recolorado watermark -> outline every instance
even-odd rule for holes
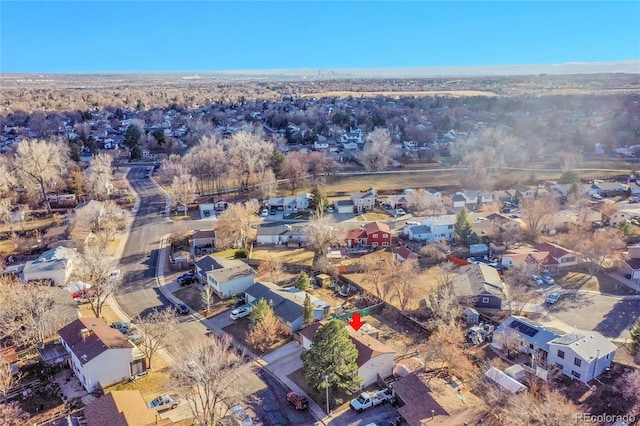
[[[617,415],[603,414],[597,415],[589,413],[579,413],[575,414],[575,418],[576,422],[599,424],[613,424],[619,422],[625,424],[632,424],[636,419],[636,416],[627,414],[623,415]]]

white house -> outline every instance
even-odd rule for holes
[[[309,208],[309,203],[313,195],[309,193],[302,193],[304,194],[299,194],[294,197],[276,197],[268,199],[264,203],[264,207],[271,209],[274,209],[286,212],[296,212],[299,210],[304,210]]]
[[[328,149],[329,147],[329,142],[325,139],[323,140],[318,140],[314,141],[313,145],[314,149],[319,150]]]
[[[364,192],[353,193],[349,196],[354,205],[355,211],[359,212],[368,211],[372,210],[375,204],[377,193],[375,189],[371,188]]]
[[[436,241],[444,239],[449,240],[453,240],[455,237],[455,231],[456,215],[448,215],[433,217],[428,217],[423,220],[422,225],[426,226],[430,228],[433,240]]]
[[[196,272],[198,277],[212,287],[215,293],[220,297],[224,299],[229,298],[235,295],[243,294],[246,289],[253,285],[254,281],[255,271],[248,265],[240,260],[211,256],[206,256],[196,262]]]
[[[32,261],[27,261],[22,272],[22,280],[26,282],[37,280],[50,280],[59,286],[65,284],[70,277],[73,267],[73,263],[76,256],[76,250],[59,246],[44,252],[36,259]]]
[[[260,224],[258,231],[257,229],[256,240],[257,244],[276,244],[299,245],[306,242],[307,238],[304,234],[302,225],[296,224],[277,222],[268,222]]]
[[[410,240],[417,241],[430,241],[433,237],[431,230],[428,226],[420,225],[405,225],[403,232]]]
[[[131,378],[146,371],[146,361],[144,357],[120,331],[109,327],[103,319],[89,318],[79,318],[58,331],[63,345],[70,356],[69,362],[74,372],[85,389],[90,392],[99,387],[105,388],[109,386]]]
[[[357,366],[358,364],[358,377],[363,379],[362,386],[365,387],[377,382],[378,375],[383,378],[387,378],[393,374],[394,359],[396,352],[388,346],[362,331],[355,331],[352,327],[346,326],[350,336],[358,351]],[[323,321],[309,325],[299,332],[302,346],[306,349],[310,349],[314,338],[319,327],[327,323]]]
[[[615,345],[599,333],[592,331],[575,330],[574,332],[561,336],[549,341],[549,348],[548,363],[553,363],[559,365],[562,369],[563,373],[582,382],[586,383],[602,374],[611,366],[617,349]]]

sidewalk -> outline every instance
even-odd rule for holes
[[[299,358],[299,353],[301,349],[297,343],[292,342],[277,350],[278,356],[271,354],[266,355],[267,360],[257,356],[242,344],[232,337],[234,346],[243,351],[259,366],[270,374],[285,387],[295,392],[304,393],[296,384],[286,376],[298,368],[291,369],[301,362]],[[172,302],[177,303],[184,303],[174,296],[169,289],[169,285],[164,281],[164,260],[168,255],[168,235],[164,235],[161,239],[160,248],[158,258],[156,281],[158,288],[165,297]],[[191,310],[191,314],[200,322],[217,335],[222,337],[229,335],[212,319],[207,319],[197,312]],[[309,398],[310,402],[309,408],[317,419],[324,419],[326,416],[324,412],[313,400]],[[282,362],[283,356],[288,362]],[[321,424],[326,424],[321,420]]]

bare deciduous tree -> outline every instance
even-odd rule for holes
[[[463,380],[469,379],[475,375],[476,368],[465,354],[462,347],[466,340],[463,331],[454,322],[439,324],[436,332],[428,340],[426,347],[425,359],[427,363],[435,361],[440,361],[443,367],[448,367],[450,372]]]
[[[376,129],[367,136],[368,142],[361,153],[359,159],[367,171],[368,170],[384,170],[391,163],[393,154],[393,148],[391,144],[391,137],[388,130],[384,129]]]
[[[4,357],[0,357],[0,394],[5,397],[10,389],[16,385],[22,377],[22,373],[19,371],[14,374],[11,364],[4,359]]]
[[[404,311],[408,309],[410,302],[414,300],[415,292],[414,281],[417,277],[419,268],[417,258],[407,259],[402,262],[390,259],[385,262],[385,277],[391,284],[393,295],[398,302],[400,309]]]
[[[557,212],[558,208],[556,200],[552,197],[548,195],[541,195],[531,198],[522,200],[520,203],[523,219],[526,225],[526,234],[531,238],[535,240],[540,233],[548,223],[553,214]]]
[[[147,359],[148,368],[151,369],[153,356],[160,350],[169,345],[173,339],[173,327],[177,322],[175,309],[169,308],[160,310],[156,309],[143,316],[139,315],[135,318],[134,322],[141,335],[141,341],[137,346]]]
[[[105,256],[102,250],[97,247],[90,246],[85,248],[78,256],[74,264],[74,269],[71,276],[78,281],[80,286],[85,285],[86,289],[90,296],[88,298],[90,306],[94,314],[97,318],[101,317],[103,306],[111,295],[115,295],[121,283],[121,278],[119,274],[113,274],[117,267],[117,262],[115,259]]]
[[[364,261],[358,264],[360,271],[364,273],[363,281],[367,283],[372,284],[374,288],[376,296],[383,300],[387,301],[387,295],[390,289],[390,282],[386,278],[385,268],[383,266],[384,262],[380,260],[366,257]]]
[[[110,194],[111,179],[113,175],[112,164],[113,160],[112,155],[101,153],[93,157],[87,170],[86,187],[86,191],[91,199],[100,200],[104,200],[108,198]]]
[[[425,300],[425,305],[431,316],[439,322],[446,324],[452,323],[460,315],[461,305],[459,299],[454,290],[453,281],[457,275],[457,267],[452,263],[448,262],[437,265],[436,283],[436,287],[430,291]]]
[[[181,396],[188,401],[195,421],[200,425],[213,426],[220,424],[220,420],[227,414],[228,407],[232,406],[246,396],[247,390],[243,381],[240,376],[240,369],[244,362],[243,357],[230,347],[231,342],[229,337],[222,338],[215,337],[198,342],[186,349],[178,360],[169,367],[170,374],[173,385]]]
[[[282,261],[276,256],[272,255],[268,255],[260,264],[257,269],[258,275],[260,279],[271,282],[276,283],[281,281],[284,273]]]
[[[211,309],[211,305],[214,303],[215,299],[213,288],[212,286],[207,283],[205,283],[203,289],[200,294],[201,295],[201,299],[205,306],[206,311],[207,315],[209,313]]]
[[[174,177],[182,175],[186,170],[187,168],[183,167],[182,158],[178,155],[172,153],[169,157],[163,160],[158,171],[158,175],[159,179],[162,183],[169,184],[173,181]]]
[[[571,249],[576,251],[581,257],[586,266],[587,270],[591,276],[595,275],[606,263],[615,261],[619,255],[621,249],[625,247],[625,240],[623,234],[617,229],[613,228],[609,228],[596,232],[592,232],[583,228],[574,227],[563,237],[563,242]]]
[[[47,189],[49,182],[53,182],[59,179],[60,174],[68,159],[68,147],[59,143],[44,141],[25,139],[18,144],[14,163],[21,181],[25,187],[36,187],[40,194],[48,212],[51,213],[51,207],[47,197]]]
[[[264,173],[269,167],[273,155],[274,145],[264,139],[260,133],[256,132],[241,131],[233,134],[230,138],[228,145],[230,173],[235,176],[241,189],[247,190],[251,181],[255,183],[262,182],[264,177]]]
[[[300,187],[304,184],[306,178],[309,172],[305,153],[299,152],[292,152],[287,155],[282,168],[282,175],[288,180],[288,184],[292,194]]]
[[[231,204],[227,209],[218,219],[216,223],[216,236],[218,246],[226,248],[233,247],[249,248],[248,247],[253,238],[252,222],[256,219],[257,206],[249,202],[242,204]]]
[[[303,233],[306,237],[308,246],[319,256],[326,256],[332,247],[340,244],[342,240],[341,233],[338,229],[335,221],[332,216],[328,216],[321,213],[313,216],[309,221],[307,226],[303,229]]]
[[[255,324],[248,334],[247,339],[248,343],[263,353],[272,345],[276,342],[283,332],[283,325],[272,312],[268,312]]]
[[[9,191],[12,187],[16,185],[17,181],[15,177],[11,171],[6,156],[0,156],[0,197],[4,197]]]
[[[508,291],[510,307],[511,311],[519,315],[522,311],[527,303],[528,303],[536,296],[536,290],[532,285],[532,280],[531,276],[532,272],[529,268],[523,267],[511,266],[503,275],[503,280],[508,286]]]
[[[188,206],[196,200],[196,178],[187,173],[183,173],[177,176],[174,176],[171,185],[171,190],[173,194],[173,199],[176,203],[185,207],[184,211],[184,215],[186,215]]]
[[[97,246],[100,250],[104,250],[107,246],[109,242],[113,240],[118,232],[124,229],[124,225],[125,219],[123,210],[113,201],[107,200],[101,205],[96,205],[94,208],[89,205],[85,208],[78,211],[73,221],[74,226],[90,232],[95,238]]]
[[[7,403],[0,404],[0,419],[2,419],[2,426],[19,426],[24,425],[27,420],[29,419],[30,415],[22,409],[19,403],[15,401],[5,402]]]

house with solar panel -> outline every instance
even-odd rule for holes
[[[494,330],[493,346],[498,349],[502,349],[502,346],[508,341],[515,346],[517,346],[517,351],[535,357],[534,362],[544,364],[548,358],[549,348],[549,342],[562,334],[557,332],[536,324],[524,317],[511,315]]]
[[[533,373],[537,367],[547,370],[552,365],[558,365],[564,374],[572,378],[586,383],[600,375],[611,367],[617,349],[615,345],[599,333],[594,331],[575,330],[571,333],[567,334],[536,324],[526,318],[518,316],[510,316],[494,330],[492,346],[497,349],[504,349],[504,345],[508,345],[516,351],[527,356],[515,358],[524,362],[525,370]]]

